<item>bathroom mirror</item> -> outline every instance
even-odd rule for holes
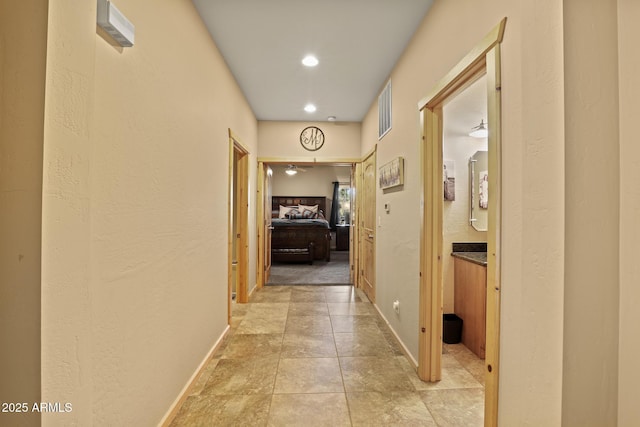
[[[477,151],[469,160],[470,200],[469,217],[470,225],[478,231],[487,231],[488,215],[488,151]]]

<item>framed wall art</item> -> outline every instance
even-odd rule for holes
[[[379,185],[382,190],[386,189],[401,186],[404,184],[404,159],[401,157],[397,157],[379,168]]]

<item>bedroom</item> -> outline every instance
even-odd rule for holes
[[[272,234],[272,263],[268,284],[349,284],[353,282],[350,276],[350,236],[352,212],[351,183],[352,166],[347,164],[312,164],[270,164],[272,172],[271,178]]]

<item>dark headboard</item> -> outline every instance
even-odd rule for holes
[[[306,205],[312,206],[317,204],[319,209],[322,210],[323,214],[327,217],[326,204],[326,197],[298,196],[272,196],[272,217],[274,212],[276,213],[279,212],[279,205],[285,206]]]

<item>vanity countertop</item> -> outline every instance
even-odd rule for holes
[[[483,266],[487,266],[487,252],[453,252],[450,254],[454,257],[468,261]]]
[[[461,259],[483,266],[487,266],[487,246],[486,242],[467,242],[463,243],[452,243],[452,256]]]

